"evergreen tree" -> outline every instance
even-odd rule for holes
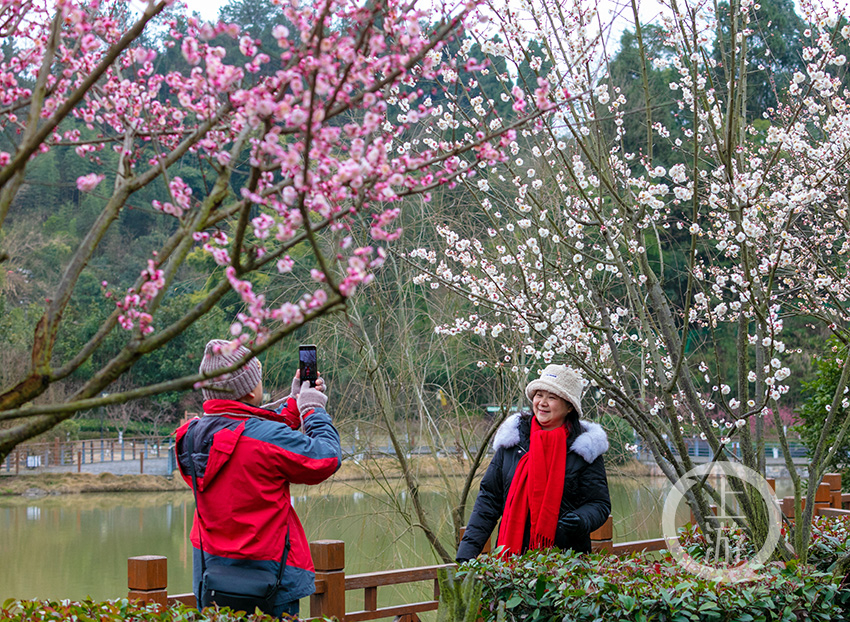
[[[533,93],[538,86],[537,78],[542,77],[546,77],[554,67],[548,53],[542,44],[536,40],[531,40],[524,51],[522,60],[517,68],[517,84],[521,87],[528,93]]]
[[[688,161],[688,155],[675,147],[675,139],[684,139],[681,130],[684,122],[680,117],[680,110],[668,85],[675,80],[675,71],[668,67],[656,67],[656,61],[663,63],[669,58],[672,51],[665,43],[663,29],[654,25],[642,26],[641,31],[646,57],[648,96],[645,90],[641,68],[642,62],[638,38],[634,31],[625,31],[621,38],[619,51],[609,64],[609,80],[613,91],[612,98],[617,96],[617,88],[627,101],[623,122],[625,133],[621,143],[624,153],[635,154],[638,158],[648,156],[646,105],[650,107],[652,123],[659,123],[670,131],[670,137],[662,137],[654,133],[652,139],[652,163],[667,168],[675,164]],[[603,131],[612,144],[616,139],[616,126],[612,117],[604,117],[602,123]]]
[[[220,8],[218,17],[220,21],[239,24],[243,35],[247,35],[258,41],[261,49],[271,56],[280,54],[281,49],[272,33],[275,26],[281,25],[286,27],[291,33],[295,30],[293,25],[286,18],[278,5],[270,0],[231,0]],[[238,42],[229,37],[220,37],[220,44],[229,50],[238,46]],[[264,75],[272,69],[268,64],[260,70],[259,75]]]
[[[841,358],[848,355],[847,347],[832,339],[828,344],[831,348],[825,356],[815,358],[815,378],[811,381],[802,383],[802,394],[804,401],[799,411],[803,423],[795,428],[800,434],[801,440],[811,453],[816,448],[827,418],[842,371],[843,364]],[[827,466],[827,470],[841,473],[845,488],[850,481],[850,435],[845,435]],[[845,396],[836,414],[841,422],[848,416],[848,401]],[[831,448],[835,443],[836,435],[834,431],[830,436],[827,445]]]
[[[764,112],[777,106],[776,93],[784,91],[790,83],[795,71],[805,71],[805,64],[802,58],[806,25],[800,16],[796,13],[793,0],[777,0],[770,2],[757,3],[750,8],[751,18],[746,26],[753,33],[746,37],[748,68],[746,85],[747,93],[747,117],[752,118],[761,118]],[[713,53],[719,64],[717,71],[716,88],[724,90],[729,71],[737,71],[737,67],[730,67],[732,56],[731,39],[732,25],[730,19],[729,3],[724,2],[719,5],[718,31]],[[739,19],[735,32],[741,32],[742,25]]]

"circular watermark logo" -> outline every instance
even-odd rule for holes
[[[687,571],[708,580],[719,582],[742,582],[756,579],[758,570],[769,560],[779,541],[781,534],[781,515],[778,502],[768,483],[759,473],[741,464],[725,461],[701,464],[690,470],[678,480],[667,494],[662,513],[662,532],[669,551],[676,561]],[[711,476],[720,476],[716,489],[721,501],[716,515],[719,526],[713,534],[714,548],[701,560],[694,559],[680,544],[676,523],[676,513],[686,494],[698,481]],[[752,487],[765,502],[768,520],[768,534],[761,548],[754,554],[746,558],[741,555],[740,541],[732,542],[731,529],[736,519],[743,518],[736,513],[735,497],[741,493],[729,486],[729,479],[737,479]],[[733,549],[736,555],[732,559]]]

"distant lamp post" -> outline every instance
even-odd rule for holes
[[[105,410],[105,406],[101,404],[100,409],[100,435],[101,441],[104,437],[104,428]],[[109,394],[103,391],[100,395],[101,398],[106,398]]]

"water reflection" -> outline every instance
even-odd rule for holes
[[[190,491],[184,492],[87,494],[46,497],[38,500],[0,496],[0,602],[8,598],[84,598],[88,596],[99,600],[124,596],[127,591],[127,557],[139,555],[167,555],[169,592],[190,592],[191,580],[191,558],[188,538],[194,504]],[[382,484],[332,483],[316,487],[293,487],[292,498],[310,540],[335,539],[346,542],[346,571],[351,574],[395,568],[441,563],[419,530],[400,516],[396,509],[410,509],[410,500],[401,482],[386,480]],[[668,485],[664,479],[611,477],[615,541],[641,540],[660,536],[660,512]],[[422,487],[421,496],[431,517],[442,517],[436,523],[444,542],[452,542],[448,497],[433,484]],[[350,609],[362,607],[362,595],[351,595]],[[381,607],[398,600],[389,590],[387,596],[381,595]],[[431,588],[423,586],[425,600]],[[687,508],[682,509],[682,522],[687,516]]]
[[[0,533],[0,601],[9,598],[85,598],[104,599],[124,595],[127,590],[127,557],[151,553],[169,556],[169,580],[178,586],[190,574],[186,526],[191,510],[192,496],[184,493],[125,493],[119,494],[90,494],[50,497],[38,500],[4,498],[0,503],[0,521],[4,526]]]

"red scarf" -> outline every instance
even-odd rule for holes
[[[568,431],[565,425],[549,431],[543,430],[532,415],[530,446],[529,451],[520,459],[510,486],[497,540],[497,546],[504,546],[503,555],[521,554],[527,516],[531,516],[529,549],[553,547],[564,486]]]
[[[281,423],[285,423],[293,429],[300,427],[301,421],[294,398],[290,398],[280,413],[248,404],[240,401],[223,399],[213,399],[204,401],[203,406],[204,414],[229,414],[254,416]]]

